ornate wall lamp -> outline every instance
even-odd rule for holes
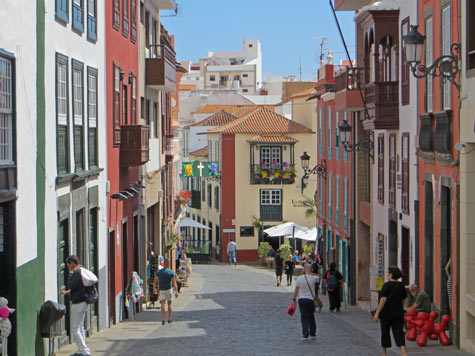
[[[357,152],[362,151],[368,153],[374,164],[374,150],[373,135],[373,131],[370,131],[370,137],[361,139],[357,143],[351,144],[352,127],[347,120],[344,120],[340,126],[339,124],[340,136],[341,142],[346,152],[350,152],[355,151]]]
[[[451,54],[443,55],[434,60],[434,62],[428,67],[421,63],[423,50],[425,41],[425,36],[418,32],[418,25],[411,25],[410,30],[406,35],[402,36],[406,53],[406,61],[411,67],[414,77],[419,78],[423,78],[429,75],[433,77],[442,77],[444,81],[448,79],[460,92],[460,85],[455,80],[455,78],[460,71],[459,62],[459,58],[461,47],[460,43],[451,43]]]
[[[315,165],[312,169],[309,169],[309,165],[310,157],[307,153],[308,152],[302,152],[304,153],[300,156],[302,169],[304,170],[304,174],[301,179],[301,190],[302,194],[307,185],[307,182],[310,174],[315,174],[323,178],[324,179],[326,179],[326,160],[322,159],[320,164]]]

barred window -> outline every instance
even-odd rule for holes
[[[261,193],[261,205],[281,205],[281,190],[262,190]]]

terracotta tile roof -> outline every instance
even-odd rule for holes
[[[258,107],[257,105],[205,105],[196,110],[194,113],[216,113],[222,110],[231,113],[236,116],[239,117],[248,113]],[[270,105],[264,106],[274,112],[274,106]]]
[[[290,98],[307,97],[317,93],[317,92],[315,88],[310,88],[292,95]]]
[[[189,126],[220,126],[228,123],[237,119],[237,116],[233,115],[233,114],[223,110],[222,110],[209,117],[204,120]]]
[[[207,157],[208,155],[208,146],[205,147],[200,149],[192,152],[188,153],[189,156],[200,157]]]
[[[288,119],[287,118],[264,107],[259,107],[251,112],[225,125],[207,131],[207,133],[227,133],[231,134],[242,133],[269,134],[303,133],[313,133],[310,129],[305,126]]]
[[[299,141],[291,137],[286,136],[264,135],[260,135],[252,138],[253,139],[248,140],[248,142],[259,143],[295,143]]]

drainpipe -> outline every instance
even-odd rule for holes
[[[350,300],[350,304],[356,305],[357,296],[356,289],[356,255],[357,257],[356,248],[356,224],[355,220],[356,214],[356,150],[352,150],[352,215],[350,231],[351,235],[350,254],[350,265],[349,282],[351,289]],[[353,126],[354,128],[352,134],[352,142],[356,142],[357,118],[357,114],[356,111],[353,115]]]

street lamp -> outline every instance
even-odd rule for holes
[[[460,92],[460,85],[455,80],[456,75],[460,72],[459,61],[458,55],[460,54],[461,47],[460,43],[451,43],[451,54],[443,55],[434,60],[434,62],[428,67],[421,63],[423,50],[425,41],[425,36],[418,32],[418,25],[411,25],[408,33],[402,37],[404,44],[406,55],[406,61],[410,66],[414,77],[419,78],[423,78],[429,75],[433,77],[442,77],[444,81],[448,79]]]
[[[326,179],[326,160],[322,159],[320,164],[315,165],[312,169],[309,169],[309,165],[310,157],[307,153],[306,151],[300,156],[302,169],[304,170],[304,175],[302,176],[301,183],[301,190],[302,194],[307,185],[307,181],[310,174],[315,174],[323,178],[324,179]]]
[[[370,137],[366,138],[360,139],[357,143],[351,144],[351,140],[352,126],[345,119],[339,127],[340,135],[341,142],[346,152],[350,152],[355,151],[357,152],[362,151],[368,153],[374,163],[374,144],[372,139],[373,131],[370,131]]]

